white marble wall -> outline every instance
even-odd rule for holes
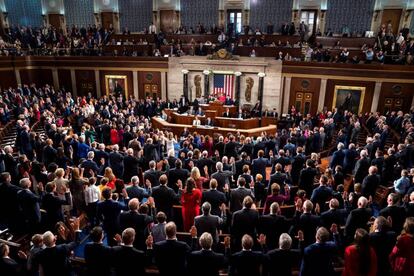
[[[259,78],[257,74],[261,72],[267,74],[264,78],[264,85],[263,108],[275,108],[279,111],[281,107],[280,101],[281,99],[281,71],[282,67],[281,62],[266,58],[257,58],[241,57],[240,60],[207,60],[206,57],[187,56],[178,58],[169,58],[168,85],[168,95],[169,99],[179,98],[183,93],[183,82],[182,69],[190,70],[188,78],[189,84],[189,93],[192,93],[193,100],[195,95],[194,80],[194,76],[198,74],[202,76],[203,80],[202,85],[204,91],[204,79],[203,70],[234,72],[238,71],[244,73],[241,77],[241,93],[240,98],[241,104],[247,103],[245,99],[246,77],[252,77],[254,81],[250,104],[254,105],[258,99]],[[213,78],[210,76],[210,94],[213,88]]]

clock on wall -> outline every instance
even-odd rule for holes
[[[151,73],[147,73],[145,77],[146,80],[151,82],[153,79],[153,74]]]

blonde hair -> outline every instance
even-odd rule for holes
[[[57,178],[62,178],[64,176],[65,172],[63,168],[58,168],[57,170],[56,168],[55,174]]]
[[[198,168],[199,167],[193,167],[191,171],[191,173],[190,177],[194,179],[194,180],[198,180],[201,177],[200,172]]]
[[[115,178],[115,174],[114,176],[112,169],[109,167],[108,166],[105,170],[104,177],[108,178],[109,182],[110,182]]]

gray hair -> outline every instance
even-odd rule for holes
[[[292,238],[286,233],[282,233],[279,238],[279,248],[285,250],[287,250],[291,248],[292,240]]]
[[[131,182],[133,185],[138,184],[139,184],[139,177],[138,176],[134,176],[131,178]]]
[[[200,246],[204,249],[209,249],[211,248],[213,243],[213,239],[211,234],[207,232],[204,232],[200,237],[199,242]]]
[[[89,151],[87,155],[88,160],[89,159],[93,159],[95,155],[93,151]]]
[[[217,161],[216,166],[217,171],[222,171],[223,169],[223,163],[222,162],[218,162]]]
[[[31,183],[29,178],[23,178],[19,181],[19,185],[24,189],[26,189],[30,187],[30,183]]]
[[[202,211],[204,215],[206,215],[210,214],[211,208],[211,204],[208,202],[204,202],[202,205]]]

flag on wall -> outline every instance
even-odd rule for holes
[[[214,89],[213,91],[215,96],[223,94],[227,97],[227,96],[233,99],[234,81],[234,75],[230,74],[214,74]]]

